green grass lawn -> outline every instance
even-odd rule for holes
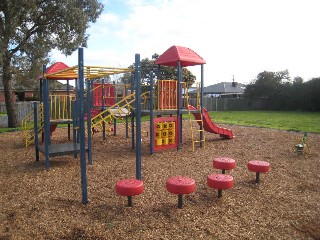
[[[271,128],[291,131],[312,132],[316,133],[320,133],[320,112],[301,112],[279,111],[226,111],[224,112],[210,112],[210,115],[213,121],[218,124],[233,124],[238,125]],[[19,128],[0,128],[0,132],[16,131],[21,129]],[[150,116],[145,116],[140,119],[143,121],[148,121]],[[188,119],[188,114],[184,114],[183,117],[184,119]]]
[[[227,111],[225,112],[210,112],[210,115],[213,121],[217,123],[229,124],[233,124],[246,126],[250,126],[270,128],[285,130],[320,133],[320,112],[306,112],[284,111]]]

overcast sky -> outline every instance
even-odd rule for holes
[[[188,47],[200,55],[207,62],[204,66],[204,85],[208,86],[219,82],[232,81],[233,74],[236,82],[249,83],[262,71],[281,71],[288,69],[291,79],[299,75],[306,81],[314,77],[320,77],[320,0],[104,0],[105,9],[99,19],[88,30],[89,36],[88,47],[84,49],[84,65],[90,65],[120,67],[127,67],[134,62],[134,54],[139,52],[142,58],[151,58],[154,53],[161,54],[173,45]],[[61,61],[70,66],[77,65],[77,52],[67,58],[54,50],[52,57],[54,61]],[[188,68],[200,82],[200,65]]]

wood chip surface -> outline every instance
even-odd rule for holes
[[[131,137],[125,138],[125,124],[118,124],[117,137],[108,131],[106,140],[102,140],[102,133],[95,134],[93,141],[93,165],[87,165],[88,198],[90,202],[86,205],[81,204],[81,187],[79,158],[68,156],[55,157],[50,159],[51,168],[45,171],[44,155],[40,154],[40,162],[35,162],[35,146],[24,147],[21,132],[0,133],[0,239],[140,239],[285,239],[320,239],[320,134],[309,134],[308,145],[312,153],[305,155],[298,155],[292,150],[298,138],[302,137],[303,133],[228,125],[222,125],[234,131],[235,138],[231,140],[221,140],[217,134],[207,133],[205,148],[196,147],[192,150],[188,121],[184,121],[183,130],[183,142],[179,151],[175,149],[149,154],[149,123],[143,123],[142,156],[142,173],[145,189],[141,195],[133,197],[133,208],[127,207],[127,198],[116,194],[115,185],[118,180],[135,177],[136,162],[136,152],[131,147]],[[212,160],[217,157],[227,157],[235,159],[237,168],[225,172],[235,178],[234,188],[223,191],[222,199],[217,197],[217,191],[207,186],[207,175],[222,172],[213,168]],[[183,196],[183,209],[177,209],[178,196],[168,193],[165,187],[166,179],[176,175],[183,175],[193,178],[196,182],[196,192]],[[260,174],[260,185],[255,184],[255,173],[247,171],[247,162],[251,160],[261,160],[270,162],[271,172]],[[67,128],[58,128],[53,134],[52,143],[67,142]]]

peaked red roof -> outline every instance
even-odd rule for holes
[[[46,69],[46,75],[49,75],[66,69],[70,68],[69,66],[62,62],[56,62]],[[64,80],[75,79],[73,78],[69,78],[67,77],[63,78],[55,76],[50,76],[46,78],[50,80]],[[42,74],[39,78],[40,79],[42,78]]]
[[[207,62],[195,52],[192,50],[188,48],[174,45],[168,49],[161,55],[160,54],[159,58],[154,62],[159,65],[172,66],[177,66],[177,62],[180,61],[181,63],[181,67],[193,66],[196,65],[204,64]]]

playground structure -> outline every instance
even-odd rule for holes
[[[180,149],[182,141],[182,114],[189,113],[193,150],[196,143],[200,143],[200,147],[204,147],[205,141],[204,130],[219,134],[223,138],[234,138],[231,130],[220,128],[213,123],[208,114],[204,112],[202,97],[203,79],[203,66],[205,62],[200,56],[190,49],[176,46],[172,46],[157,59],[158,69],[157,81],[153,80],[155,75],[151,72],[149,91],[141,92],[140,67],[140,55],[136,53],[134,69],[104,67],[98,66],[84,66],[83,55],[83,49],[79,48],[78,66],[71,67],[63,66],[58,70],[51,72],[43,68],[43,76],[40,81],[40,86],[42,90],[42,102],[39,107],[35,102],[33,118],[33,136],[28,138],[35,141],[36,161],[39,161],[39,152],[45,155],[46,170],[50,167],[49,157],[80,154],[82,193],[82,203],[87,204],[86,169],[86,151],[88,155],[88,162],[92,165],[92,131],[101,130],[105,139],[106,126],[114,125],[114,134],[116,134],[116,120],[125,118],[128,131],[128,117],[131,117],[132,148],[136,148],[136,178],[142,180],[141,167],[141,116],[150,115],[150,154],[166,149],[175,148]],[[187,88],[182,80],[182,67],[192,66],[201,64],[201,82],[198,89],[197,108],[189,105],[188,100]],[[75,94],[64,96],[50,96],[48,80],[67,80],[68,87],[70,79],[75,81]],[[73,125],[73,142],[52,144],[50,137],[56,126],[61,123],[68,124],[68,136],[70,141],[70,125]],[[124,93],[118,98],[117,85],[103,82],[105,78],[115,74],[126,74],[131,74],[131,83],[123,87]],[[178,66],[178,80],[166,80],[160,79],[160,66]],[[38,140],[41,132],[44,144],[40,145]],[[150,99],[148,106],[142,109],[142,105],[146,103],[146,98]],[[195,136],[199,132],[199,139]],[[99,83],[94,81],[101,79]]]

